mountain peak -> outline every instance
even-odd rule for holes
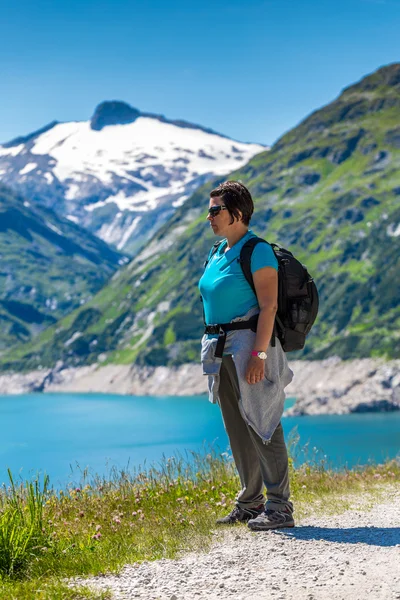
[[[120,125],[134,122],[140,115],[140,111],[121,101],[105,101],[98,105],[91,119],[91,129],[98,131],[102,130],[105,127],[111,125]]]

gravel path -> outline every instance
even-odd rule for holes
[[[391,600],[400,599],[400,488],[388,487],[384,501],[377,504],[371,509],[352,509],[340,515],[309,517],[300,521],[296,528],[270,532],[251,532],[243,525],[224,530],[208,553],[190,553],[178,560],[162,560],[126,566],[120,574],[93,578],[84,582],[92,587],[112,590],[115,600],[135,599],[146,600],[336,600]]]

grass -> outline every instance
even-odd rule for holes
[[[109,592],[92,591],[87,586],[83,586],[78,589],[71,588],[67,584],[55,579],[40,579],[28,581],[4,581],[0,583],[0,596],[1,600],[98,600],[110,600],[112,596]]]
[[[163,460],[160,465],[133,472],[112,472],[108,478],[93,477],[90,481],[84,472],[81,486],[58,491],[49,487],[47,479],[16,484],[10,472],[10,485],[3,487],[0,497],[0,599],[27,598],[53,599],[108,598],[107,594],[95,593],[83,588],[69,589],[64,578],[118,571],[126,563],[175,557],[186,551],[207,549],[211,542],[215,518],[231,509],[240,484],[229,456],[214,451],[204,455],[193,454],[189,460],[177,457]],[[290,458],[292,500],[295,504],[297,518],[312,511],[329,512],[347,509],[352,498],[379,492],[386,484],[400,481],[400,464],[395,461],[338,472],[331,469],[322,461],[315,461],[312,456],[307,463],[295,469]]]

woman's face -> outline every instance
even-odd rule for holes
[[[232,225],[230,224],[231,220],[231,216],[228,211],[225,207],[223,201],[221,197],[210,197],[209,209],[211,209],[211,213],[208,214],[207,219],[210,223],[210,225],[213,230],[214,234],[225,237],[227,232],[231,227],[235,225],[235,220]],[[221,207],[218,211],[217,207]],[[216,209],[213,211],[213,207]]]

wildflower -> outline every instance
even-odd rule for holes
[[[78,493],[82,492],[81,491],[81,490],[78,486],[76,489],[75,487],[75,492]]]
[[[101,525],[96,525],[96,531],[99,531],[101,529]]]
[[[374,478],[377,478],[375,479],[381,478],[381,475],[379,473],[375,473],[377,474],[374,474]]]
[[[99,540],[102,536],[100,532],[97,533],[92,536],[92,539]]]
[[[113,520],[116,524],[120,524],[121,522],[121,521],[118,517],[114,517]]]
[[[82,511],[79,512],[79,517],[83,517],[84,516],[84,512]]]

